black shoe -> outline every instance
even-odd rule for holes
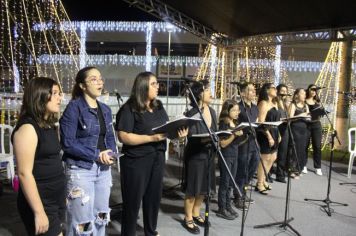
[[[277,177],[275,180],[278,182],[283,183],[287,183],[287,182],[284,177]]]
[[[195,226],[194,220],[187,221],[185,219],[183,223],[184,228],[188,229],[186,230],[193,234],[200,234],[200,230],[198,226],[196,224]]]
[[[230,214],[236,218],[240,215],[230,206],[231,207],[227,207],[227,209],[226,209]]]
[[[200,216],[194,217],[193,215],[193,219],[194,223],[202,227],[206,226],[205,225],[205,220]],[[209,224],[209,227],[211,227],[210,221],[208,224]]]
[[[217,213],[216,214],[217,216],[227,220],[234,220],[236,217],[229,212],[225,209],[219,209]]]
[[[239,200],[235,202],[235,207],[240,210],[244,210],[243,209],[247,210],[248,209],[246,205],[246,203],[245,205],[242,199],[239,199]]]

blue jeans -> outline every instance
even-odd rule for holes
[[[93,167],[89,170],[78,167],[74,165],[69,165],[66,167],[67,187],[67,236],[91,235],[100,236],[105,236],[105,228],[110,220],[110,215],[109,200],[112,183],[111,169],[102,170],[102,168],[94,162]]]
[[[257,149],[246,150],[249,149],[245,147],[243,148],[239,148],[238,160],[236,178],[235,180],[237,184],[240,189],[241,193],[243,193],[243,187],[249,183],[252,179],[257,169],[259,162],[259,156],[256,150]],[[235,194],[236,196],[236,192],[234,192]]]

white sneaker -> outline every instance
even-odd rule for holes
[[[317,168],[315,174],[316,172],[316,175],[322,176],[322,172],[320,168]]]
[[[302,173],[307,174],[308,172],[307,167],[305,166],[302,171]]]

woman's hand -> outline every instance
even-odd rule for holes
[[[113,164],[113,156],[112,158],[109,154],[109,152],[113,152],[111,151],[113,150],[110,149],[100,152],[99,157],[99,162],[103,163],[101,164],[109,165]]]
[[[184,138],[188,135],[189,129],[190,128],[182,128],[178,130],[178,136],[180,139]]]
[[[240,130],[238,131],[237,131],[233,133],[235,137],[240,136],[244,135],[243,134],[243,132],[244,131]]]
[[[43,234],[47,232],[49,227],[49,221],[47,216],[45,212],[43,210],[42,212],[36,213],[34,214],[35,218],[35,233],[36,235]]]
[[[162,141],[166,139],[166,134],[160,133],[161,134],[157,134],[151,135],[152,141],[153,142],[157,142]]]
[[[271,147],[273,147],[275,143],[274,139],[273,138],[269,138],[268,140],[270,148]]]

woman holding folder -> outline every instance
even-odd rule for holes
[[[277,157],[277,153],[278,147],[280,141],[280,137],[278,127],[268,126],[263,126],[263,129],[259,129],[259,133],[257,135],[257,139],[259,143],[260,147],[261,157],[257,172],[257,184],[255,190],[264,195],[266,195],[271,188],[266,181],[266,173],[268,173]],[[278,111],[277,96],[277,91],[275,86],[271,83],[267,83],[262,86],[259,94],[258,103],[259,114],[258,118],[259,122],[271,122],[280,121],[280,112]]]
[[[122,236],[132,236],[136,235],[136,224],[141,202],[142,200],[143,210],[144,232],[146,236],[150,236],[159,235],[156,230],[162,189],[163,172],[165,161],[164,156],[166,148],[166,134],[161,133],[155,134],[152,129],[168,122],[168,116],[162,104],[157,98],[159,85],[156,76],[150,72],[142,72],[137,75],[132,89],[130,97],[120,110],[116,121],[119,140],[123,143],[123,147],[122,151],[124,155],[121,159],[120,163],[121,171],[121,186],[123,202],[122,224],[121,233]],[[182,129],[178,131],[178,137],[185,137],[188,133],[188,129]]]
[[[185,151],[185,163],[186,167],[185,172],[185,181],[183,186],[186,194],[184,202],[185,217],[183,225],[190,233],[199,234],[200,230],[198,226],[204,226],[205,220],[200,214],[201,205],[205,197],[208,193],[208,171],[210,171],[210,181],[209,186],[212,191],[215,191],[215,177],[213,155],[212,156],[213,148],[209,137],[195,137],[193,135],[209,133],[202,120],[189,128],[188,141]],[[209,129],[213,132],[217,131],[216,111],[209,106],[212,100],[211,95],[210,88],[208,80],[202,80],[197,83],[194,83],[191,88],[193,94],[197,101],[199,107],[196,106],[193,99],[192,94],[189,94],[192,108],[186,114],[185,116],[201,118],[198,109],[201,109],[204,118],[207,123]]]
[[[230,135],[220,139],[220,145],[222,154],[229,169],[233,177],[235,177],[237,171],[238,157],[238,141],[237,137],[241,136],[244,132],[241,130],[237,130],[238,123],[237,121],[240,110],[238,103],[234,100],[228,99],[223,103],[219,119],[219,130],[230,130],[235,131]],[[228,220],[232,220],[238,217],[238,213],[232,208],[231,201],[231,189],[230,187],[232,182],[225,166],[221,159],[219,159],[220,178],[218,194],[218,208],[217,216]]]

